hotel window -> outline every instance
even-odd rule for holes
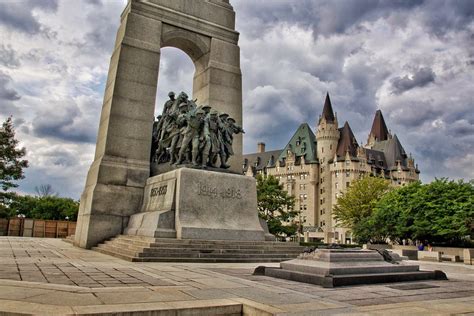
[[[333,148],[332,144],[330,144],[330,150],[334,149]]]
[[[338,189],[338,182],[335,183],[335,188]]]
[[[346,182],[346,188],[349,188],[350,184],[350,182]]]
[[[346,173],[346,177],[349,177],[350,176],[350,172],[348,170]]]
[[[306,200],[307,198],[307,194],[304,194],[303,199]]]
[[[324,204],[323,203],[323,199],[320,199],[320,205]]]
[[[346,165],[350,165],[350,160],[346,160]]]
[[[338,177],[339,172],[337,170],[335,173],[335,178],[339,178]]]

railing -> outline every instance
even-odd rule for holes
[[[4,219],[0,218],[0,236],[12,236],[35,237],[60,238],[64,238],[75,233],[76,223],[77,222],[52,220],[44,220],[21,218]]]

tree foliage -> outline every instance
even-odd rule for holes
[[[371,225],[369,221],[374,211],[376,204],[380,198],[390,190],[390,184],[387,180],[380,178],[367,176],[352,182],[348,190],[339,197],[333,211],[334,217],[339,226],[351,228],[355,239],[359,242],[366,242],[370,240],[383,240],[383,236],[378,235]]]
[[[9,190],[18,186],[19,185],[14,182],[23,178],[24,178],[23,168],[28,167],[28,161],[23,159],[26,153],[25,148],[17,148],[18,144],[18,140],[15,139],[15,134],[11,116],[2,124],[0,131],[0,208],[5,212],[6,203],[15,195],[11,192]]]
[[[447,244],[451,245],[462,244],[468,236],[473,234],[474,220],[474,181],[467,182],[461,181],[450,181],[444,178],[436,180],[428,184],[421,184],[421,182],[414,182],[402,187],[391,190],[385,180],[370,177],[354,182],[347,192],[338,200],[334,210],[335,216],[342,226],[351,228],[355,239],[359,242],[384,242],[388,240],[395,243],[400,243],[404,240],[419,241],[437,244]]]
[[[53,195],[45,196],[37,196],[23,195],[25,196],[16,195],[13,199],[9,206],[10,216],[14,216],[17,214],[24,214],[26,218],[53,220],[64,220],[67,216],[69,220],[76,220],[79,207],[79,202],[69,198],[58,197]]]
[[[258,174],[257,179],[257,205],[260,217],[266,221],[268,225],[270,233],[279,236],[291,236],[295,234],[297,230],[296,218],[299,214],[299,211],[294,211],[294,206],[295,202],[294,197],[290,196],[283,188],[283,185],[279,183],[278,179],[272,176],[264,177]]]
[[[474,182],[456,181],[452,181],[442,178],[425,185],[414,183],[391,192],[382,198],[378,204],[372,220],[374,226],[384,227],[387,237],[396,242],[403,240],[416,240],[437,243],[456,244],[461,242],[465,237],[471,234],[474,223]]]

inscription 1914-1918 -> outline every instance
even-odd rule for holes
[[[213,197],[215,198],[220,197],[226,199],[241,199],[242,195],[240,189],[230,188],[219,188],[210,186],[204,183],[198,183],[198,195]]]
[[[161,196],[166,194],[167,192],[167,185],[163,185],[163,186],[152,188],[150,192],[150,197]]]

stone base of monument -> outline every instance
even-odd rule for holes
[[[246,176],[187,168],[182,168],[149,178],[145,188],[143,205],[140,213],[131,216],[125,234],[152,237],[166,237],[182,239],[219,240],[264,241],[266,233],[258,217],[256,199],[256,185],[254,179]]]
[[[265,222],[258,218],[256,199],[256,184],[254,178],[233,174],[187,168],[181,168],[149,178],[145,187],[143,204],[140,212],[131,216],[125,233],[94,248],[99,251],[133,261],[187,261],[210,262],[273,262],[292,259],[302,252],[303,247],[290,243],[275,242],[274,236],[269,233]]]
[[[383,259],[382,255],[375,251],[365,250],[335,249],[318,249],[312,253],[301,255],[296,259],[280,263],[280,268],[258,267],[254,274],[267,276],[301,282],[315,284],[325,287],[330,287],[365,284],[397,282],[440,279],[444,280],[448,279],[442,271],[420,271],[418,265],[409,264],[402,262],[395,254],[396,263],[387,262]]]

